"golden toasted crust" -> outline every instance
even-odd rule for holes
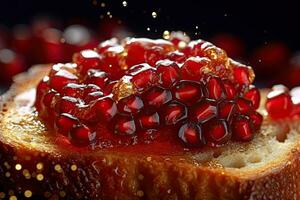
[[[283,155],[258,167],[246,169],[224,166],[213,157],[206,159],[199,159],[199,155],[166,155],[162,156],[151,154],[127,153],[106,151],[84,152],[63,149],[52,140],[53,136],[49,135],[43,125],[36,117],[34,110],[30,106],[32,102],[27,101],[23,93],[35,87],[38,82],[48,71],[47,67],[34,67],[30,72],[17,76],[14,84],[8,93],[1,97],[0,109],[4,111],[0,117],[0,183],[1,187],[0,196],[18,196],[22,198],[32,196],[49,198],[86,199],[207,199],[280,199],[285,200],[300,199],[300,148],[299,141],[294,141]],[[264,127],[268,130],[276,126],[265,122]],[[246,148],[247,144],[231,144],[243,146]],[[34,95],[34,93],[27,92],[28,95]]]

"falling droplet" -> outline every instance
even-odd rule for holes
[[[157,13],[153,11],[152,13],[152,17],[155,18],[157,17]]]
[[[196,24],[195,28],[198,29],[199,28]]]
[[[163,38],[167,40],[170,38],[170,32],[167,30],[166,29],[163,33]]]
[[[127,5],[127,1],[123,1],[122,4],[124,7],[127,7],[128,3]]]
[[[150,27],[147,27],[147,31],[150,31],[151,30]]]

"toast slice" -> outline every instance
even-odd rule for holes
[[[283,121],[273,122],[265,118],[261,129],[252,141],[245,143],[232,142],[220,148],[206,149],[198,153],[153,154],[149,152],[132,151],[127,152],[107,150],[84,151],[62,148],[59,140],[47,131],[44,124],[37,118],[37,114],[33,106],[36,86],[40,80],[50,69],[46,66],[35,66],[30,71],[16,77],[15,82],[11,88],[0,100],[0,182],[1,188],[0,197],[14,199],[28,197],[59,199],[57,198],[76,199],[198,199],[204,200],[213,199],[279,199],[283,200],[300,199],[300,121]],[[264,109],[260,108],[259,112],[266,116]]]

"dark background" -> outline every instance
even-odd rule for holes
[[[100,22],[100,15],[110,11],[114,18],[120,19],[138,36],[161,36],[162,31],[166,29],[171,30],[184,30],[189,33],[196,33],[195,25],[199,26],[199,31],[202,38],[209,38],[213,33],[228,32],[239,36],[246,42],[248,49],[259,44],[273,40],[279,40],[285,42],[290,48],[297,49],[300,45],[300,22],[300,9],[296,2],[292,3],[287,1],[269,2],[241,1],[237,2],[223,1],[171,1],[145,0],[136,1],[128,0],[128,6],[124,8],[121,0],[102,1],[84,0],[11,0],[0,2],[0,22],[9,26],[16,24],[29,22],[35,15],[45,14],[53,16],[68,23],[75,18],[83,20],[93,26]],[[152,11],[158,12],[158,16],[155,20],[151,16]],[[105,8],[100,7],[102,2],[106,4]],[[150,33],[146,30],[147,26],[151,28]]]

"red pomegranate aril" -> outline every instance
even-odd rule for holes
[[[198,103],[197,104],[190,108],[190,113],[189,111],[190,117],[193,121],[194,121],[198,123],[203,123],[215,117],[216,117],[217,113],[217,108],[214,102],[210,101],[202,101]]]
[[[145,93],[143,97],[144,99],[144,103],[149,106],[158,107],[162,106],[162,105],[167,103],[172,100],[172,95],[170,91],[166,89],[159,87],[153,87]]]
[[[162,47],[156,46],[146,50],[144,56],[145,58],[145,62],[152,66],[155,66],[156,62],[160,60],[164,59],[164,57],[165,57],[163,53],[164,53],[164,49]]]
[[[252,105],[250,101],[246,99],[240,97],[236,99],[237,110],[242,114],[247,114],[252,109]]]
[[[78,81],[78,77],[66,70],[62,70],[64,69],[60,70],[59,70],[55,75],[51,77],[49,82],[51,87],[52,88],[57,91],[61,93],[64,86],[65,86],[69,83],[76,83]]]
[[[258,130],[259,129],[261,125],[263,120],[263,116],[257,112],[255,111],[251,112],[253,113],[248,114],[249,117],[253,125],[255,130]]]
[[[226,97],[226,98],[231,100],[235,98],[237,93],[236,89],[233,84],[229,81],[227,80],[223,80],[223,84]]]
[[[94,84],[98,86],[102,89],[104,89],[106,85],[109,81],[108,74],[105,72],[100,70],[94,69],[90,69],[89,71],[88,69],[86,80],[87,83]]]
[[[97,112],[98,116],[105,121],[109,121],[116,115],[117,111],[117,106],[114,100],[113,100],[109,97],[102,97],[104,98],[100,98],[94,105],[92,110],[96,112]]]
[[[62,97],[59,103],[59,111],[62,113],[67,113],[72,114],[74,113],[78,103],[78,99],[73,97],[63,96],[65,97]]]
[[[49,108],[52,107],[53,101],[56,94],[57,96],[57,92],[56,92],[52,90],[53,91],[49,91],[44,97],[43,100],[43,104],[47,107]]]
[[[181,68],[182,77],[185,79],[190,80],[200,81],[200,80],[207,71],[208,73],[211,67],[211,65],[210,67],[211,62],[208,58],[200,57],[191,57],[187,59]]]
[[[42,98],[44,97],[45,93],[49,92],[50,88],[50,87],[48,83],[49,77],[47,76],[45,76],[42,81],[38,84],[36,91],[36,99],[35,104],[37,111],[41,111],[42,107]]]
[[[224,98],[224,94],[221,80],[220,79],[216,77],[213,77],[209,79],[206,85],[208,94],[208,96],[210,99],[219,100],[222,98]]]
[[[251,88],[248,92],[245,93],[244,98],[245,98],[250,101],[251,101],[252,104],[254,109],[258,109],[260,101],[260,93],[258,89],[254,87],[255,88]]]
[[[123,136],[128,135],[132,135],[136,133],[136,126],[134,120],[131,116],[122,116],[120,115],[115,118],[117,119],[114,119],[114,130],[115,134]]]
[[[152,67],[147,64],[140,64],[142,65],[137,65],[131,68],[131,70],[129,73],[132,77],[131,81],[139,91],[142,91],[147,89],[151,86],[155,85],[157,83],[158,79],[158,78],[155,71],[156,69]]]
[[[206,127],[204,127],[204,133],[205,139],[213,145],[220,145],[225,143],[229,140],[231,136],[227,126],[227,124],[225,120],[220,120],[214,119],[214,120],[207,122],[209,123],[202,125]]]
[[[96,68],[96,69],[100,66],[101,62],[101,57],[96,51],[90,50],[84,50],[78,53],[74,54],[73,59],[73,60],[79,67],[80,71],[84,73],[88,71],[90,69]]]
[[[254,134],[253,135],[252,125],[248,117],[244,116],[239,116],[235,118],[232,123],[231,128],[233,136],[233,137],[235,140],[244,142],[249,141],[253,138]]]
[[[236,66],[234,67],[233,68],[233,74],[235,82],[239,83],[237,84],[242,84],[249,85],[251,82],[250,78],[248,77],[252,75],[248,73],[250,73],[250,69],[246,66]]]
[[[266,104],[266,108],[270,117],[274,119],[279,119],[288,117],[291,113],[293,108],[293,103],[291,99],[291,96],[287,93],[285,93],[281,91],[273,91],[268,94]]]
[[[127,97],[122,99],[118,102],[118,110],[122,112],[132,113],[133,114],[137,113],[143,108],[144,104],[142,100],[139,96],[133,95],[131,95]]]
[[[191,122],[187,122],[181,126],[178,132],[178,136],[185,145],[190,146],[200,146],[204,144],[205,144],[204,137],[203,139],[202,132],[200,126],[195,123]]]
[[[76,146],[80,147],[84,147],[89,145],[95,141],[96,137],[96,132],[92,132],[89,127],[88,127],[84,125],[81,125],[74,128],[70,131],[70,135],[69,135],[71,143],[75,145]]]
[[[82,93],[83,91],[86,86],[81,84],[72,83],[68,83],[62,90],[62,95],[64,96],[68,96],[77,98],[81,98],[82,97]]]
[[[181,81],[175,85],[172,89],[173,96],[179,101],[187,105],[192,105],[197,102],[201,99],[203,95],[202,90],[202,85],[199,83],[191,81]]]
[[[92,101],[96,100],[104,95],[100,88],[96,85],[92,84],[88,84],[85,88],[84,92],[83,93],[84,100],[87,104],[88,103]]]
[[[185,49],[183,49],[183,51],[184,53],[190,56],[203,56],[203,51],[201,47],[204,43],[208,43],[207,42],[201,39],[197,39],[199,40],[191,41]]]
[[[225,101],[221,102],[218,106],[218,116],[219,118],[229,120],[231,116],[235,113],[236,109],[236,106],[234,102],[232,101]]]
[[[156,71],[159,80],[158,81],[163,87],[168,88],[172,86],[175,82],[179,81],[180,77],[180,70],[178,65],[174,62],[167,60],[162,60],[164,61],[159,61],[156,66],[157,68],[157,73]]]
[[[145,113],[145,112],[141,114],[138,119],[139,124],[142,129],[150,129],[157,128],[160,124],[160,118],[158,113],[157,112],[151,113]]]
[[[179,63],[183,63],[186,59],[186,58],[185,54],[179,51],[173,51],[175,52],[171,52],[167,55],[167,59],[168,59],[175,62]]]
[[[118,39],[116,38],[111,38],[113,39],[106,40],[100,43],[97,48],[97,52],[101,54],[102,53],[104,53],[107,49],[111,47],[115,47],[119,45],[118,43]]]
[[[187,118],[187,107],[182,104],[178,102],[172,102],[168,104],[162,109],[162,116],[166,125],[174,125],[183,120]]]
[[[56,126],[58,129],[59,133],[63,134],[63,135],[67,136],[70,130],[78,124],[78,119],[75,117],[67,113],[62,113],[59,117],[56,122]]]

